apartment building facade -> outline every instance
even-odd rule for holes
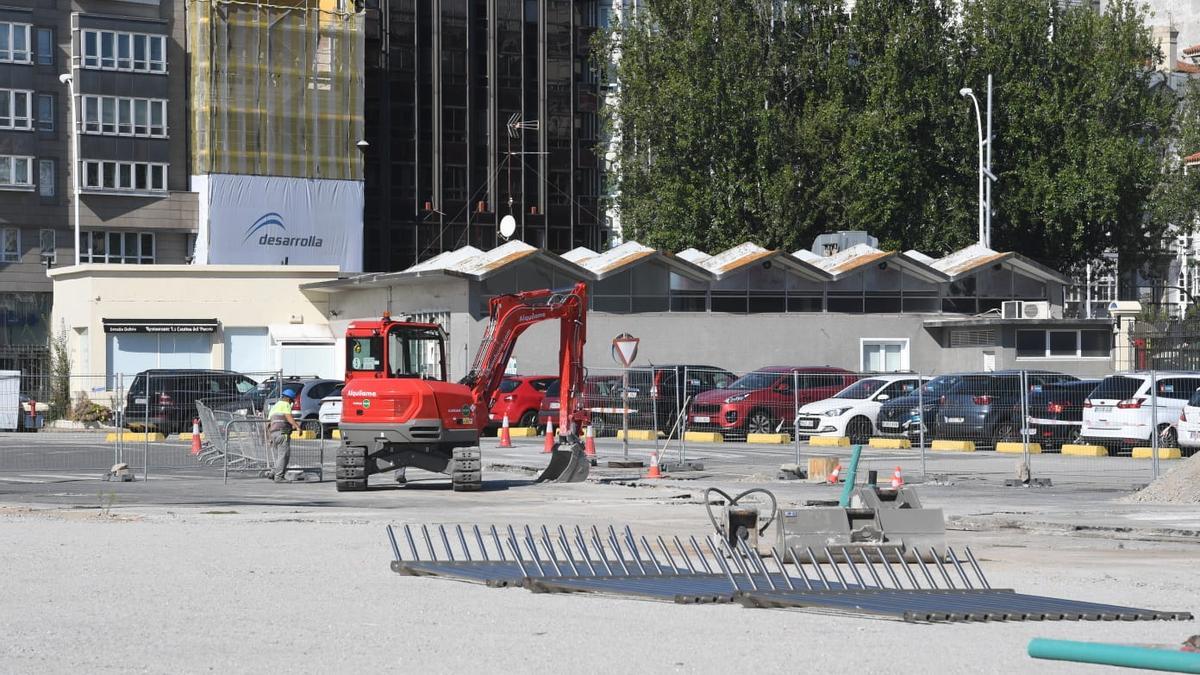
[[[608,237],[601,203],[601,162],[595,150],[600,131],[598,113],[599,77],[589,60],[590,44],[610,0],[448,0],[430,3],[413,0],[366,0],[366,189],[364,215],[365,270],[401,270],[435,255],[467,245],[490,249],[502,242],[496,227],[506,214],[517,220],[513,238],[560,253],[578,246],[607,249]]]
[[[127,0],[30,0],[18,6],[0,6],[0,313],[0,368],[44,373],[48,360],[48,338],[57,331],[50,325],[51,287],[46,270],[76,263],[72,182],[74,167],[79,166],[79,261],[85,263],[183,263],[189,259],[196,231],[196,197],[189,189],[186,169],[187,135],[182,3]],[[72,134],[78,132],[78,158],[73,157]],[[72,129],[72,105],[79,125]]]

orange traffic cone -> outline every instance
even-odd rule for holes
[[[509,428],[509,420],[506,414],[504,415],[499,437],[499,448],[512,448],[513,446],[511,439]]]
[[[651,452],[650,459],[649,468],[645,478],[650,479],[657,479],[662,477],[658,461],[658,457],[656,452]]]
[[[593,427],[589,424],[586,428],[585,433],[585,456],[592,458],[596,458],[596,452]]]
[[[200,436],[199,419],[194,417],[193,424],[191,446],[191,454],[194,456],[200,454],[201,450],[201,440]]]
[[[897,489],[903,486],[904,482],[903,478],[901,474],[901,469],[898,465],[895,469],[891,479],[890,485],[892,489]]]
[[[837,484],[839,481],[839,477],[841,469],[840,463],[835,466],[833,471],[828,475],[827,479],[828,483],[833,484]]]
[[[548,420],[546,429],[543,453],[551,453],[554,445],[554,426],[552,420]]]

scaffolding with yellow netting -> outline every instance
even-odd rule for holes
[[[357,144],[363,139],[364,45],[363,15],[344,0],[187,0],[188,44],[191,65],[193,174],[236,174],[362,181],[362,156]]]

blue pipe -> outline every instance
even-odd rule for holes
[[[1047,659],[1185,673],[1200,673],[1200,652],[1187,652],[1178,650],[1154,648],[1117,644],[1033,638],[1028,645],[1028,655],[1034,658]]]
[[[853,445],[850,463],[845,479],[842,492],[839,498],[839,506],[843,508],[849,507],[850,497],[854,487],[857,469],[863,445]]]

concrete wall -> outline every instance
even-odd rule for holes
[[[328,297],[323,295],[304,293],[299,285],[336,278],[336,267],[288,267],[165,265],[113,265],[89,265],[53,270],[49,273],[54,285],[54,300],[51,322],[53,331],[67,330],[78,369],[79,355],[87,352],[91,372],[78,374],[93,375],[106,373],[106,336],[103,325],[104,318],[139,319],[217,319],[221,326],[213,336],[212,367],[224,367],[224,328],[255,327],[290,323],[293,315],[301,315],[305,324],[327,325]],[[79,344],[80,329],[86,329],[87,345]]]

